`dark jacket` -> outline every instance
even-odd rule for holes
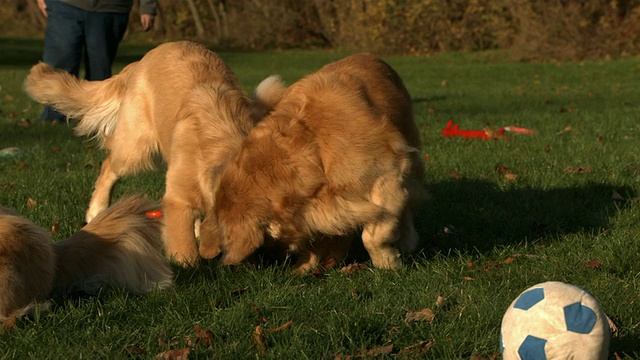
[[[59,0],[59,1],[78,8],[89,11],[102,12],[125,13],[130,13],[133,4],[133,0]],[[140,0],[140,14],[149,14],[156,15],[156,0]]]

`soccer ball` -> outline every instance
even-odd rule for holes
[[[505,360],[515,359],[530,360],[573,359],[579,360],[598,359],[608,359],[610,331],[606,315],[597,301],[593,296],[581,288],[560,282],[545,282],[531,287],[520,294],[511,304],[502,319],[500,342],[503,356]]]

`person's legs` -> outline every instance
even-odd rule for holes
[[[91,12],[88,17],[86,25],[86,49],[85,53],[86,75],[86,80],[103,80],[111,76],[111,66],[115,58],[119,43],[122,39],[127,28],[128,18],[128,14]]]
[[[76,76],[78,76],[84,42],[84,21],[85,11],[80,9],[60,2],[55,0],[47,0],[47,12],[48,16],[44,44],[43,61],[53,67],[59,69],[65,70]],[[40,121],[54,121],[63,122],[66,120],[66,116],[58,112],[47,106],[41,115]]]

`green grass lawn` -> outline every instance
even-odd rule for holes
[[[575,284],[593,293],[618,328],[611,342],[610,357],[640,358],[640,95],[640,58],[572,63],[511,63],[498,53],[385,58],[401,74],[414,100],[415,117],[422,134],[426,168],[425,185],[433,199],[416,218],[422,241],[420,253],[405,259],[406,267],[397,272],[369,269],[370,261],[355,248],[353,260],[368,266],[349,274],[338,269],[301,277],[288,274],[285,266],[217,267],[214,260],[192,270],[177,270],[175,289],[137,297],[118,289],[57,304],[51,312],[18,322],[15,329],[0,335],[0,358],[150,358],[169,350],[189,349],[191,358],[237,359],[241,358],[314,359],[361,357],[451,359],[490,358],[499,352],[500,320],[511,301],[526,288],[540,282],[555,280]],[[40,40],[0,39],[0,149],[15,146],[24,152],[21,157],[0,160],[0,205],[11,207],[47,230],[57,226],[53,236],[58,241],[79,230],[104,153],[85,139],[74,137],[68,125],[41,125],[37,120],[41,106],[32,102],[20,89],[29,67],[38,61],[42,45]],[[324,51],[277,51],[260,53],[220,52],[249,92],[265,76],[278,72],[289,83],[346,54]],[[494,141],[443,138],[440,133],[450,118],[467,130],[519,126],[535,130],[536,135],[514,135]],[[129,193],[143,193],[160,200],[165,185],[162,171],[124,178],[116,185],[114,199]],[[141,57],[149,47],[123,44],[115,70]],[[404,321],[408,312],[431,308],[436,316],[430,321]],[[447,299],[436,304],[439,295]]]

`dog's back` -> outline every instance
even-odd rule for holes
[[[8,209],[0,207],[0,322],[9,321],[31,311],[36,303],[43,300],[49,293],[53,286],[55,263],[55,257],[49,237],[43,230],[28,220]]]

